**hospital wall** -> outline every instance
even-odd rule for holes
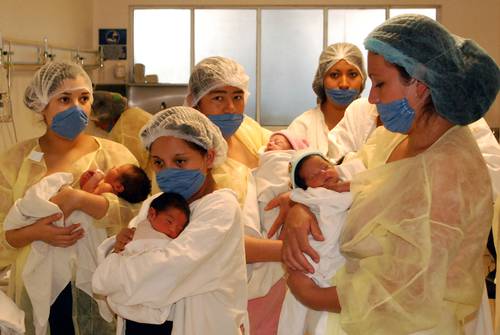
[[[130,6],[194,6],[198,7],[209,6],[233,7],[238,6],[287,6],[288,8],[313,6],[345,6],[352,7],[353,1],[301,1],[301,6],[296,5],[299,1],[267,1],[245,0],[230,1],[146,0],[71,0],[51,0],[47,1],[27,0],[20,2],[16,0],[2,0],[0,8],[0,31],[5,39],[16,39],[40,41],[46,36],[51,43],[77,48],[97,48],[97,29],[102,28],[126,28],[130,33]],[[385,6],[389,4],[396,6],[440,6],[440,22],[453,32],[459,35],[476,40],[483,47],[500,63],[500,1],[496,0],[471,1],[467,0],[441,0],[437,1],[413,0],[385,0],[364,0],[359,2],[364,6]],[[15,70],[13,74],[12,93],[15,133],[18,141],[40,135],[44,129],[39,119],[22,104],[24,90],[34,71]],[[100,83],[114,81],[112,71],[117,62],[107,61],[104,69],[93,73],[93,79]],[[497,99],[486,118],[491,127],[500,127],[500,99]],[[0,125],[0,133],[13,132]],[[10,144],[4,141],[0,145],[0,151]]]
[[[33,41],[39,43],[47,36],[50,43],[60,46],[87,49],[92,48],[93,22],[92,2],[85,0],[52,0],[46,1],[28,0],[24,1],[12,0],[0,0],[0,32],[4,39],[13,39],[25,41]],[[23,103],[24,90],[33,76],[34,70],[14,69],[12,76],[12,89],[11,93],[15,131],[15,137],[20,141],[43,134],[45,128],[40,117],[25,107]],[[14,137],[12,127],[0,124],[1,139],[0,144],[0,151],[9,146],[9,140]]]

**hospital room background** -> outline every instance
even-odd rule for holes
[[[0,0],[0,152],[16,143],[43,134],[44,126],[23,103],[24,90],[34,73],[42,64],[53,59],[74,61],[82,65],[92,78],[95,89],[117,92],[128,98],[129,107],[137,106],[153,114],[166,107],[182,104],[190,72],[194,65],[203,58],[216,55],[232,58],[244,66],[250,77],[250,96],[244,112],[269,129],[284,129],[293,119],[317,103],[311,85],[319,55],[324,48],[332,43],[345,41],[357,44],[364,53],[363,38],[376,26],[394,15],[405,13],[420,13],[439,21],[452,32],[476,41],[500,64],[500,0],[351,0],[315,1],[247,0],[243,1],[213,0],[198,1],[180,0],[46,0]],[[500,100],[498,96],[485,118],[497,138],[500,125]],[[486,272],[492,272],[495,267],[491,254],[485,254]],[[367,96],[371,85],[369,79],[362,95]]]

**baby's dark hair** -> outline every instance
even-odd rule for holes
[[[163,193],[152,201],[150,207],[154,209],[158,212],[166,210],[171,208],[175,208],[181,210],[186,216],[189,221],[190,214],[190,210],[188,202],[184,198],[184,197],[177,193],[171,192]]]
[[[306,190],[308,186],[307,186],[305,181],[304,179],[300,177],[300,171],[302,167],[303,164],[309,159],[315,156],[317,156],[330,163],[329,161],[325,159],[326,158],[319,154],[313,154],[303,157],[297,164],[294,173],[294,180],[296,187]]]
[[[126,164],[131,168],[121,175],[120,182],[123,186],[123,191],[116,194],[121,198],[131,203],[138,203],[143,201],[147,198],[151,191],[151,182],[148,177],[144,170],[137,166],[132,164]]]

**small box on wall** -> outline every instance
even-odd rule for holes
[[[125,60],[127,57],[127,36],[126,29],[99,29],[99,44],[103,50],[103,56],[104,60]]]

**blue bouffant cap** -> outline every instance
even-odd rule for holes
[[[452,34],[439,23],[425,16],[412,14],[397,16],[386,21],[372,31],[364,41],[366,49],[382,56],[389,62],[401,66],[413,77],[427,85],[431,92],[432,100],[438,114],[454,124],[466,125],[479,119],[487,112],[497,95],[500,84],[500,71],[495,61],[478,45],[473,41]]]

